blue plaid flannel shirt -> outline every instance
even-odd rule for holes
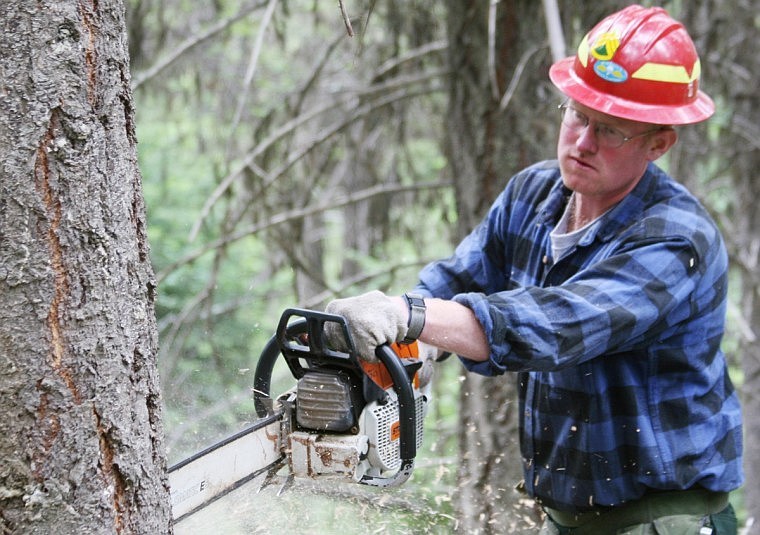
[[[484,221],[462,241],[450,258],[424,267],[416,290],[428,296],[451,299],[472,309],[485,330],[491,349],[490,359],[483,363],[462,359],[467,369],[487,376],[516,371],[521,413],[520,438],[527,492],[545,505],[567,511],[584,511],[593,506],[612,506],[641,497],[648,489],[674,490],[700,486],[716,491],[731,491],[743,483],[741,410],[720,346],[724,329],[727,287],[727,257],[722,237],[712,220],[692,194],[652,163],[634,190],[593,225],[574,251],[555,263],[551,257],[550,232],[560,217],[570,192],[563,186],[556,160],[534,165],[515,176],[495,202]]]

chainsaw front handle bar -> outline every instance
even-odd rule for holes
[[[271,379],[274,367],[277,360],[280,356],[280,351],[277,338],[276,336],[272,336],[264,347],[257,363],[254,375],[253,397],[256,413],[259,418],[267,418],[271,413],[271,402],[268,407],[265,401],[271,399],[270,395],[271,387]],[[301,321],[288,327],[288,335],[293,337],[302,334],[306,333],[306,321]]]
[[[416,454],[416,410],[413,390],[410,379],[400,359],[389,345],[384,344],[376,348],[376,355],[386,367],[393,381],[393,387],[398,397],[400,425],[400,459],[405,460],[415,459]]]
[[[360,482],[368,485],[386,487],[392,487],[401,485],[411,476],[414,466],[414,459],[416,455],[416,410],[413,389],[408,375],[400,359],[387,343],[376,348],[376,356],[386,367],[393,381],[393,387],[399,401],[399,423],[400,427],[399,450],[401,465],[393,476],[381,477],[365,475]]]

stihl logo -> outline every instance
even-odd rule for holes
[[[207,489],[207,483],[204,479],[198,484],[180,491],[174,492],[171,493],[171,500],[172,506],[183,502],[188,499],[201,493]]]
[[[401,422],[397,421],[391,425],[390,432],[390,440],[393,441],[399,440],[400,436],[400,423]]]

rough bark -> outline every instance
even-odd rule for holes
[[[29,3],[23,0],[6,0],[0,13],[0,188],[0,414],[0,533],[171,533],[155,353],[157,344],[154,310],[155,291],[145,228],[145,216],[138,168],[123,7],[121,0],[71,1]]]
[[[448,8],[449,59],[452,72],[446,143],[447,157],[455,184],[460,238],[474,228],[511,175],[530,163],[554,156],[553,126],[546,120],[558,100],[548,87],[545,74],[549,59],[548,48],[542,44],[545,40],[545,25],[522,22],[541,20],[541,3],[521,1],[500,2],[496,4],[492,45],[488,42],[488,2],[450,0]],[[456,500],[460,532],[465,533],[535,533],[538,518],[530,503],[514,490],[523,477],[517,438],[516,387],[514,374],[498,378],[485,378],[468,374],[462,383],[460,422],[460,467]],[[520,109],[507,102],[530,102],[531,106]],[[490,45],[493,49],[491,69],[487,60]],[[504,98],[510,91],[514,91],[512,100]]]

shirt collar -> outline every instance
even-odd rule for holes
[[[632,191],[615,206],[605,214],[601,216],[578,245],[586,245],[592,242],[597,235],[603,241],[609,241],[623,229],[628,227],[639,219],[647,203],[647,199],[651,198],[657,186],[657,175],[662,172],[651,162],[642,177]],[[568,199],[572,192],[567,188],[559,177],[544,201],[538,205],[538,220],[545,225],[554,225],[562,214]]]

